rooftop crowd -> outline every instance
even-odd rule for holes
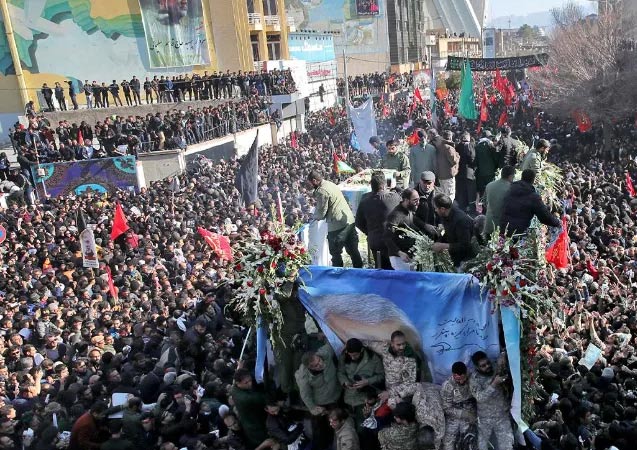
[[[45,83],[41,87],[40,92],[45,101],[47,111],[78,109],[78,95],[83,95],[87,108],[106,108],[123,106],[121,96],[123,95],[127,106],[158,103],[180,103],[186,101],[215,100],[255,96],[266,96],[287,94],[297,90],[290,70],[269,70],[243,72],[215,71],[210,74],[206,71],[202,74],[195,73],[182,75],[145,77],[143,81],[134,76],[129,80],[102,82],[85,80],[84,82],[69,80],[58,82],[52,87]],[[34,109],[36,105],[32,102],[27,105],[26,110]],[[67,94],[70,102],[67,107]],[[145,98],[142,103],[142,92]]]
[[[492,430],[499,449],[513,448],[509,385],[504,360],[491,361],[481,352],[474,353],[470,368],[459,362],[450,367],[453,374],[441,387],[430,384],[418,358],[400,333],[393,333],[382,346],[366,346],[355,338],[347,342],[344,352],[337,359],[312,321],[299,308],[288,315],[291,347],[280,359],[276,384],[272,374],[262,386],[253,380],[254,352],[251,344],[240,361],[246,331],[237,315],[224,307],[233,294],[233,264],[222,261],[195,232],[199,226],[239,240],[266,230],[278,192],[289,224],[316,219],[315,207],[340,177],[331,171],[334,152],[356,170],[380,167],[396,169],[399,193],[385,188],[384,178],[372,177],[372,192],[385,207],[371,210],[377,219],[369,221],[362,201],[356,215],[343,203],[349,234],[365,233],[380,266],[409,269],[410,247],[385,224],[403,222],[430,234],[442,227],[446,231],[439,248],[448,248],[458,268],[470,253],[476,218],[486,209],[485,226],[512,223],[523,233],[529,213],[553,225],[561,212],[570,217],[571,267],[557,276],[551,294],[562,309],[538,328],[539,399],[534,402],[536,448],[583,449],[629,449],[637,431],[635,328],[635,271],[637,204],[627,193],[625,171],[635,177],[635,129],[632,122],[617,123],[611,153],[602,152],[600,132],[579,133],[573,125],[545,118],[538,131],[526,124],[477,134],[457,121],[443,120],[438,133],[421,113],[414,123],[421,141],[402,154],[392,137],[410,108],[405,100],[395,100],[387,117],[379,107],[379,138],[372,140],[379,154],[364,154],[349,149],[350,134],[341,110],[311,113],[295,150],[290,142],[260,149],[259,196],[255,210],[241,206],[233,181],[240,162],[198,160],[180,180],[180,189],[174,193],[172,180],[159,181],[138,193],[121,192],[109,197],[50,198],[43,204],[25,206],[16,201],[0,217],[8,237],[2,244],[0,330],[0,448],[141,449],[267,448],[362,449],[485,449]],[[568,183],[560,194],[562,212],[539,204],[532,179],[547,157],[563,169]],[[82,268],[77,216],[80,207],[95,230],[101,266],[94,270]],[[122,204],[132,230],[113,242],[109,235],[115,202]],[[604,352],[590,370],[578,363],[590,342]],[[511,183],[512,167],[527,169],[521,181]],[[113,394],[128,394],[124,405],[112,405]],[[518,140],[533,146],[528,155],[519,154]]]

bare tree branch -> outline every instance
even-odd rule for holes
[[[584,17],[576,4],[567,4],[564,8],[553,12],[557,26],[551,37],[549,50],[550,58],[548,66],[530,75],[540,107],[551,113],[564,118],[569,117],[577,110],[582,110],[595,122],[609,123],[612,119],[620,119],[637,112],[637,53],[634,39],[635,21],[615,12],[596,17]]]

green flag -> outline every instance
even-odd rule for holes
[[[478,119],[478,113],[476,107],[475,98],[473,88],[473,82],[472,73],[469,61],[466,59],[461,71],[461,89],[458,110],[460,116],[466,119],[473,120]]]

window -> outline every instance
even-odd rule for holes
[[[268,42],[268,46],[269,60],[280,60],[281,58],[281,47],[280,42]]]
[[[247,0],[247,5],[248,13],[255,13],[254,0]]]
[[[266,16],[274,16],[278,15],[277,0],[262,0],[263,4],[263,9],[265,17]]]
[[[262,60],[260,56],[259,47],[258,36],[256,35],[251,35],[251,44],[253,56],[253,61],[260,61]]]

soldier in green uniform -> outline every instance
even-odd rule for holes
[[[411,169],[409,158],[404,152],[399,151],[397,143],[395,140],[390,140],[386,142],[387,152],[381,161],[381,165],[380,168],[385,169],[395,170],[396,187],[401,189],[407,187],[409,184]]]

